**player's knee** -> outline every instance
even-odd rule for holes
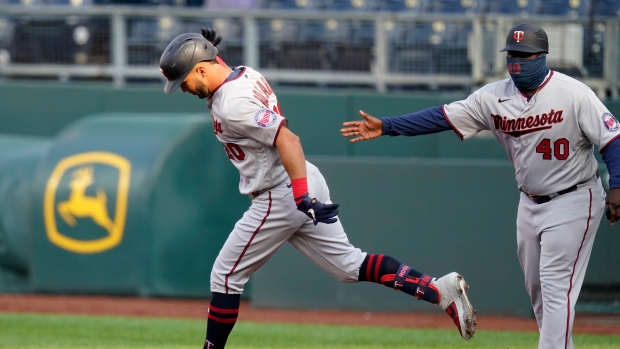
[[[219,273],[212,270],[210,278],[210,288],[212,292],[216,292],[230,294],[241,294],[244,290],[244,286],[247,281],[245,278],[241,278],[237,275],[230,275],[226,273]]]
[[[340,271],[336,273],[332,273],[332,274],[338,281],[346,283],[354,283],[359,282],[358,277],[355,273],[351,272]]]

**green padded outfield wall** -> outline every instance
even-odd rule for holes
[[[0,202],[9,208],[0,214],[0,290],[71,293],[98,293],[201,297],[207,295],[210,266],[229,231],[249,205],[249,198],[237,194],[238,175],[215,138],[203,100],[179,93],[168,95],[155,88],[120,89],[54,84],[0,84],[3,100],[0,109],[0,177]],[[428,272],[438,275],[453,269],[463,272],[475,288],[493,278],[497,285],[516,286],[507,291],[519,301],[513,305],[501,305],[502,299],[482,292],[476,302],[489,311],[520,314],[524,312],[522,274],[515,272],[514,219],[517,194],[512,170],[504,152],[494,139],[482,136],[461,143],[452,132],[413,138],[382,139],[352,145],[338,134],[343,121],[357,117],[359,108],[378,116],[397,115],[451,101],[460,97],[329,93],[278,92],[283,111],[295,133],[300,135],[307,154],[320,166],[330,184],[334,200],[342,204],[341,215],[352,242],[367,251],[392,254]],[[287,269],[298,265],[306,280],[315,280],[307,291],[323,299],[280,296],[281,305],[292,306],[374,307],[365,301],[370,291],[382,297],[387,291],[373,285],[364,285],[349,296],[348,285],[336,285],[319,270],[285,247],[252,281],[251,295],[258,304],[270,305],[269,287],[289,288],[279,282],[306,283]],[[620,266],[619,243],[612,230],[602,224],[585,282],[620,280]],[[99,221],[95,222],[94,208],[80,214],[70,202],[106,199],[107,216],[99,206]],[[71,182],[87,176],[95,177],[79,199],[70,199],[80,184]],[[390,178],[399,186],[359,191],[369,185],[379,185],[381,178]],[[452,248],[476,243],[477,248],[464,258]],[[446,245],[440,264],[431,263],[431,250]],[[457,201],[454,215],[442,216],[448,202]],[[434,232],[411,237],[420,224]],[[320,290],[338,290],[336,299],[326,299]],[[122,232],[119,225],[124,195],[126,208]],[[608,103],[613,113],[620,114],[620,102]],[[395,297],[387,297],[383,306],[390,308]],[[82,215],[73,227],[69,215]],[[452,245],[446,233],[459,244]],[[460,159],[442,162],[441,158]],[[36,95],[37,103],[29,102]]]
[[[32,186],[38,165],[43,158],[52,142],[48,138],[17,136],[2,136],[0,140],[0,292],[26,292],[32,290],[30,278],[32,231]]]
[[[208,296],[210,268],[231,227],[241,214],[249,198],[232,194],[237,188],[238,174],[226,157],[221,145],[214,140],[211,121],[202,115],[159,115],[109,114],[92,116],[73,123],[51,141],[30,146],[35,154],[25,154],[12,162],[2,161],[0,175],[19,167],[12,178],[14,182],[28,184],[29,190],[20,190],[18,186],[2,191],[4,204],[6,197],[23,199],[8,213],[25,213],[26,217],[14,215],[14,221],[21,224],[3,225],[5,239],[15,252],[0,259],[2,266],[26,272],[30,290],[37,292],[203,297]],[[1,182],[7,186],[13,184],[4,176]]]

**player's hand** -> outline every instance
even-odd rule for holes
[[[338,213],[339,204],[326,204],[322,203],[315,198],[311,199],[307,193],[302,196],[303,200],[297,205],[297,209],[306,214],[310,218],[312,219],[315,226],[320,222],[329,224],[338,221],[335,217]]]
[[[201,32],[203,37],[209,41],[213,46],[217,47],[217,45],[221,42],[223,38],[222,35],[218,36],[215,29],[209,28],[201,28]]]
[[[606,208],[605,210],[606,216],[612,226],[620,219],[620,188],[611,188],[607,196],[607,199],[605,204]]]
[[[358,136],[349,140],[352,143],[375,138],[382,136],[382,121],[360,110],[359,114],[365,120],[361,121],[351,121],[342,123],[344,127],[340,131],[343,137],[351,137]]]

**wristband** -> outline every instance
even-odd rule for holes
[[[307,194],[308,192],[307,178],[305,177],[301,177],[303,178],[299,178],[293,179],[291,180],[292,192],[297,204],[302,201],[303,199],[303,195]],[[299,202],[298,201],[299,198]]]

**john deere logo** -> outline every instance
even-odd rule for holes
[[[130,162],[125,158],[115,154],[106,152],[91,152],[73,155],[59,161],[49,178],[45,189],[43,210],[47,235],[50,241],[61,248],[77,253],[99,253],[110,249],[118,245],[122,239],[126,216],[131,166]],[[109,183],[112,177],[117,187],[112,191],[107,193],[102,187],[101,183]]]

